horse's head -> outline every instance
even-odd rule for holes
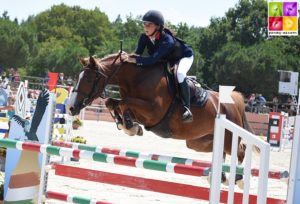
[[[67,104],[68,114],[75,115],[79,114],[81,109],[92,103],[93,100],[99,97],[102,93],[105,87],[108,76],[104,73],[100,63],[93,57],[88,57],[90,58],[81,59],[81,63],[83,66],[83,71],[79,74],[79,78],[77,83],[72,92],[68,105]]]

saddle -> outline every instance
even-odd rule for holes
[[[169,122],[172,117],[173,112],[175,108],[175,105],[178,101],[180,104],[181,100],[181,99],[178,86],[179,86],[176,78],[176,74],[177,68],[169,69],[168,66],[164,66],[165,74],[166,77],[168,82],[168,87],[169,91],[173,97],[173,99],[166,113],[162,119],[156,124],[150,127],[145,126],[145,130],[151,131],[160,136],[164,138],[172,138],[173,136],[172,130],[170,129]],[[200,83],[195,80],[195,79],[191,77],[187,77],[187,81],[190,89],[190,100],[191,106],[202,107],[205,105],[208,99],[208,91],[201,87]]]
[[[187,82],[190,89],[190,100],[191,106],[202,107],[205,105],[208,99],[208,94],[207,90],[203,88],[199,82],[193,77],[189,76],[187,76]],[[180,94],[178,86],[177,75],[177,70],[178,64],[173,67],[169,68],[168,64],[165,67],[165,73],[168,83],[168,87],[171,94],[180,100]]]

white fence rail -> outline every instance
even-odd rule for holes
[[[287,204],[296,204],[300,203],[300,193],[299,195],[300,189],[300,115],[297,115],[295,121],[295,125],[293,143],[291,155],[290,173],[290,177],[289,181],[288,190]]]
[[[213,204],[220,203],[221,185],[221,178],[223,159],[224,138],[225,134],[225,129],[232,132],[233,137],[232,141],[230,177],[229,184],[228,197],[226,203],[231,204],[235,203],[234,200],[234,196],[235,178],[237,161],[238,139],[240,136],[243,139],[247,146],[246,151],[244,163],[245,163],[244,172],[244,183],[243,204],[248,204],[249,202],[250,179],[251,171],[251,166],[252,150],[253,146],[257,146],[260,150],[260,166],[259,170],[257,204],[265,204],[267,200],[267,187],[268,179],[269,163],[270,145],[253,134],[245,130],[239,126],[226,119],[226,115],[221,115],[215,119],[214,141],[213,152],[212,176],[210,194],[210,203]]]
[[[108,110],[107,109],[105,105],[101,105],[95,106],[97,105],[91,105],[93,106],[88,106],[81,111],[80,114],[80,119],[85,120],[86,118],[87,109],[88,110],[94,110],[94,113],[97,119],[98,122],[100,119],[100,115],[103,114],[110,114],[108,113],[103,113],[104,110]]]

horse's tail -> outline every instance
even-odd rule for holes
[[[243,128],[252,133],[254,133],[254,132],[247,119],[245,111],[243,111],[242,114]],[[252,149],[253,152],[257,155],[261,154],[260,153],[260,149],[256,146],[254,145]],[[244,151],[245,153],[246,149],[246,144],[243,139],[242,141],[241,139],[241,143],[240,144],[242,148]]]
[[[244,97],[239,93],[238,92],[237,101],[234,102],[237,104],[238,112],[239,110],[240,114],[242,121],[242,125],[244,129],[252,133],[254,133],[254,132],[251,126],[248,121],[246,116],[245,109]],[[260,150],[257,146],[253,146],[252,150],[255,154],[259,155],[260,154]],[[240,145],[244,152],[246,151],[246,145],[245,141],[241,140]]]
[[[241,115],[242,116],[243,128],[252,133],[254,133],[254,131],[250,124],[249,124],[248,120],[246,116],[245,110],[244,110]]]
[[[241,93],[237,92],[233,92],[233,98],[237,109],[240,115],[242,122],[242,128],[243,128],[248,131],[252,133],[254,133],[254,132],[247,119],[245,111],[245,107],[244,98]],[[246,150],[246,145],[245,141],[241,140],[240,144],[240,148],[245,154]],[[252,151],[256,154],[258,154],[260,153],[260,149],[258,147],[254,146],[253,147]],[[243,160],[242,158],[241,160]]]

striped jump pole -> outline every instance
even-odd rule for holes
[[[202,167],[190,166],[179,164],[170,163],[157,161],[140,159],[108,154],[88,151],[86,150],[79,150],[61,147],[54,146],[46,144],[42,144],[19,141],[8,139],[0,139],[0,146],[10,148],[21,150],[26,150],[30,151],[39,152],[45,154],[60,156],[65,156],[84,159],[99,162],[109,163],[140,168],[152,170],[182,174],[194,176],[208,176],[210,171],[209,167]]]
[[[98,146],[89,145],[77,143],[60,141],[54,141],[51,143],[55,146],[70,148],[74,149],[85,150],[102,153],[118,155],[122,156],[152,160],[165,162],[169,162],[178,164],[182,164],[201,167],[211,167],[211,162],[207,161],[197,160],[187,158],[168,156],[170,155],[162,155],[144,152],[141,152],[124,149],[116,149]],[[282,171],[270,170],[267,178],[276,179],[285,179],[289,177],[288,171]],[[244,173],[244,168],[241,166],[237,166],[236,170],[236,174],[243,175]],[[256,167],[251,170],[251,176],[259,176],[259,171]],[[230,164],[223,164],[223,171],[229,173],[230,171]]]
[[[54,118],[65,118],[65,120],[68,116],[69,118],[68,114],[60,114],[62,113],[58,114],[56,113],[54,116]]]
[[[63,128],[65,129],[69,126],[66,124],[53,124],[53,128]]]
[[[209,200],[209,188],[173,182],[160,180],[152,179],[120,174],[88,169],[76,167],[57,164],[52,166],[55,171],[55,175],[95,182],[126,187],[141,190],[145,190],[153,192],[162,193],[179,196],[197,199],[204,200]],[[285,204],[285,200],[278,199],[274,198],[267,198],[267,204]],[[242,203],[243,193],[235,192],[234,198],[236,203]],[[222,189],[221,194],[221,202],[226,203],[228,195],[228,192]],[[249,203],[256,204],[257,195],[249,195]]]
[[[8,129],[6,128],[0,128],[0,133],[7,133],[8,131]]]
[[[68,114],[64,114],[58,113],[60,114],[56,113],[54,114],[54,118],[62,118],[66,119],[68,116],[69,118]],[[31,115],[33,115],[32,113]],[[0,121],[1,123],[1,119]],[[8,120],[7,121],[8,123]]]
[[[111,204],[113,203],[102,201],[97,201],[92,199],[86,198],[80,196],[76,196],[60,193],[51,191],[47,191],[46,196],[46,198],[51,199],[53,199],[67,202],[71,203],[84,204]]]
[[[140,152],[124,149],[114,149],[105,147],[88,145],[84,144],[68,142],[60,141],[54,141],[51,143],[55,146],[65,147],[70,148],[84,150],[88,150],[88,151],[104,153],[130,157],[139,158],[143,159],[161,161],[182,164],[194,166],[205,167],[211,167],[211,162],[191,159],[179,157],[174,157],[166,155],[153,154],[153,153]]]
[[[67,134],[53,134],[52,137],[56,138],[60,138],[61,137],[66,138],[67,136]],[[56,146],[56,145],[55,144],[55,146]]]

